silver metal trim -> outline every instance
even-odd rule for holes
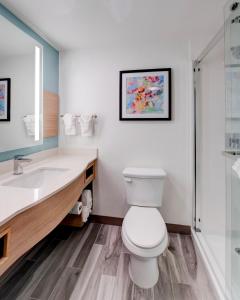
[[[203,60],[209,53],[218,43],[219,42],[224,38],[224,26],[221,27],[221,28],[211,41],[208,44],[198,57],[194,62],[194,67],[195,67],[200,64]]]
[[[200,233],[201,233],[201,229],[195,226],[194,228],[195,232]]]
[[[240,151],[232,151],[228,150],[230,151],[222,151],[222,154],[227,157],[232,158],[240,157]]]
[[[235,252],[239,255],[240,255],[240,248],[235,248]]]
[[[97,115],[95,114],[91,116],[96,119],[97,117]],[[76,114],[78,115],[72,115],[75,117],[80,117],[80,114]],[[61,118],[65,116],[63,115],[62,113],[60,116]]]

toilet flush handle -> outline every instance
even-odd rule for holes
[[[132,183],[132,179],[128,177],[125,177],[124,180],[128,183]]]

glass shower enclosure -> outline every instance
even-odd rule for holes
[[[240,299],[240,167],[240,84],[240,2],[232,1],[226,5],[225,12],[225,73],[226,95],[226,143],[225,147],[226,161],[226,180],[227,185],[226,204],[226,280],[226,285],[230,292],[231,297],[233,300]]]
[[[224,27],[211,42],[194,64],[195,116],[195,213],[194,224],[196,235],[203,251],[215,280],[220,295],[224,295],[222,299],[230,299],[235,300],[240,299],[240,2],[229,1],[225,8],[225,18]]]

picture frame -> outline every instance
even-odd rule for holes
[[[0,78],[0,122],[5,121],[10,121],[10,108],[11,90],[11,79],[9,78]]]
[[[120,92],[119,99],[119,121],[167,121],[171,120],[171,78],[172,68],[158,68],[156,69],[148,69],[132,70],[120,71],[119,92]]]

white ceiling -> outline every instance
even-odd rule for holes
[[[227,0],[33,0],[0,0],[0,2],[11,10],[22,19],[49,40],[60,49],[72,49],[84,47],[98,47],[107,45],[138,44],[150,42],[160,42],[167,39],[190,40],[198,44],[199,40],[203,41],[206,43],[214,36],[223,23],[223,7]]]
[[[28,35],[14,25],[8,21],[4,17],[0,16],[0,58],[8,56],[17,55],[23,55],[31,53],[34,53],[35,45],[38,44],[37,42]]]

